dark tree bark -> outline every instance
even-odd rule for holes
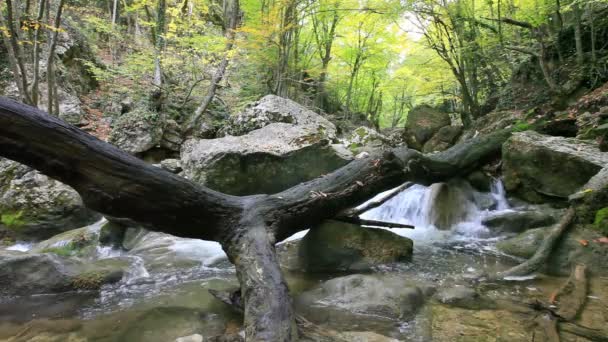
[[[286,284],[280,270],[274,248],[275,243],[299,231],[312,227],[353,207],[378,193],[397,186],[408,180],[415,182],[430,183],[467,173],[500,152],[502,144],[510,135],[510,131],[501,131],[465,142],[443,152],[427,156],[406,148],[395,149],[356,160],[329,174],[272,195],[233,196],[217,192],[150,165],[125,152],[33,107],[0,97],[0,155],[32,167],[49,176],[73,187],[81,196],[88,207],[110,217],[135,221],[150,229],[184,237],[219,241],[236,267],[244,300],[246,337],[248,341],[291,341],[296,339],[295,317]]]

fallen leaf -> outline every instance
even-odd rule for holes
[[[551,294],[549,298],[549,302],[550,304],[554,304],[556,301],[557,293],[558,295],[558,290],[557,290],[552,293]]]
[[[587,247],[589,243],[588,241],[584,239],[580,239],[579,241],[578,239],[579,244],[581,244],[581,245],[586,247],[586,245]]]
[[[599,238],[592,241],[599,243],[608,244],[608,237],[603,237]]]

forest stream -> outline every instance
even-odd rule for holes
[[[456,184],[467,196],[465,216],[449,230],[439,230],[429,222],[432,215],[431,187],[415,185],[397,195],[382,205],[364,214],[365,218],[404,223],[415,225],[415,229],[389,229],[415,241],[412,262],[398,262],[375,267],[368,272],[314,273],[290,270],[285,273],[298,312],[321,326],[340,331],[372,332],[402,341],[531,341],[529,316],[500,307],[497,301],[527,303],[536,300],[547,300],[564,282],[565,278],[535,275],[497,282],[488,280],[484,276],[507,269],[523,261],[498,251],[496,244],[510,235],[503,233],[497,234],[482,224],[483,219],[498,214],[516,212],[521,208],[510,205],[501,182],[495,179],[489,193],[478,192],[463,182]],[[128,270],[118,283],[103,285],[99,293],[84,290],[59,294],[4,298],[0,306],[0,341],[131,341],[162,342],[202,332],[211,336],[241,330],[241,317],[232,308],[213,297],[208,290],[224,290],[238,286],[234,268],[227,260],[219,244],[215,242],[178,238],[159,233],[134,232],[132,247],[129,251],[96,245],[93,252],[85,257],[91,260],[126,260],[129,264]],[[589,326],[599,325],[607,314],[608,292],[608,279],[594,276],[590,281],[587,306],[580,321]],[[307,231],[292,236],[277,246],[281,259],[297,258],[297,243]],[[396,319],[383,305],[390,307],[394,298],[402,298],[398,308],[402,313]],[[26,252],[38,246],[18,242],[5,250]],[[50,246],[56,248],[70,244],[75,234],[68,234],[65,239],[55,239]],[[106,219],[82,229],[96,237]],[[319,296],[319,288],[337,280],[339,289],[327,289]],[[396,295],[404,289],[417,289],[405,297]],[[363,340],[377,341],[363,335]]]

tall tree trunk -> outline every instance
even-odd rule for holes
[[[591,54],[591,58],[594,63],[597,62],[596,41],[595,15],[593,11],[593,7],[591,3],[589,3],[588,5],[587,3],[587,8],[588,16],[590,24],[590,32]]]
[[[117,20],[118,6],[119,2],[118,0],[114,0],[113,3],[112,11],[111,24],[111,28],[114,29]]]
[[[53,35],[51,40],[51,44],[49,48],[49,53],[47,61],[47,94],[48,112],[52,115],[59,115],[59,107],[58,92],[56,88],[55,81],[54,63],[55,51],[57,45],[59,30],[61,23],[62,12],[65,0],[60,0],[54,21],[54,25]]]
[[[225,52],[221,62],[212,79],[210,87],[194,114],[187,123],[184,131],[188,136],[198,124],[200,118],[205,112],[215,96],[217,88],[224,77],[227,68],[230,60],[230,55],[233,50],[236,36],[236,30],[239,25],[241,15],[240,10],[239,0],[226,0],[225,13],[225,21],[227,21],[225,35],[226,41]]]
[[[7,10],[7,19],[4,25],[8,27],[10,37],[9,38],[10,46],[6,47],[12,49],[19,71],[15,76],[16,82],[20,83],[22,91],[21,97],[23,102],[27,104],[33,104],[29,91],[27,78],[28,78],[24,60],[24,54],[22,46],[17,42],[18,32],[15,26],[14,11],[12,3],[12,0],[6,0]]]
[[[579,6],[576,1],[573,5],[574,18],[575,22],[574,28],[575,30],[576,57],[578,66],[583,66],[584,62],[584,55],[582,37],[582,27],[581,20],[582,14]]]
[[[23,102],[25,102],[26,92],[21,81],[21,74],[17,59],[15,55],[15,52],[11,46],[10,37],[3,32],[0,35],[2,35],[3,43],[6,48],[10,68],[14,78],[19,94],[19,96]],[[0,25],[6,27],[6,24],[2,15],[0,15]]]
[[[156,28],[154,34],[155,55],[154,60],[154,69],[153,86],[154,88],[151,95],[151,101],[152,109],[161,113],[163,101],[163,86],[162,63],[161,61],[165,43],[166,13],[166,0],[158,0],[157,9]]]
[[[40,31],[42,26],[42,22],[43,16],[45,12],[45,6],[46,0],[40,0],[39,2],[38,15],[36,19],[36,26],[34,34],[33,58],[34,64],[34,73],[31,92],[32,105],[38,106],[39,89],[40,61],[40,48],[39,44],[40,36]]]

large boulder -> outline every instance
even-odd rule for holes
[[[253,120],[253,116],[242,114],[246,118],[251,118],[251,121],[235,119],[230,132],[237,134],[248,132],[244,135],[234,136],[230,135],[216,139],[189,139],[182,145],[181,156],[183,175],[194,181],[220,191],[236,195],[244,195],[260,193],[274,193],[330,172],[344,165],[352,158],[352,154],[342,146],[331,144],[335,138],[335,127],[328,121],[294,102],[273,96],[267,96],[244,112],[262,115],[263,120]],[[271,113],[290,122],[270,122],[266,120]],[[287,108],[282,108],[280,104],[285,104]],[[272,111],[267,108],[272,104]]]
[[[560,212],[549,208],[542,208],[538,207],[534,210],[510,211],[505,211],[492,214],[486,217],[482,220],[482,224],[494,232],[498,233],[511,232],[519,233],[531,228],[546,226],[556,223],[557,219],[559,216]]]
[[[428,208],[430,208],[428,215],[429,223],[441,230],[449,230],[457,224],[464,221],[467,216],[470,203],[468,195],[463,188],[453,183],[436,183],[431,185],[428,199]]]
[[[408,114],[404,132],[406,141],[409,147],[420,150],[429,139],[439,131],[442,127],[450,125],[451,121],[448,114],[440,111],[429,106],[424,105],[413,108]]]
[[[437,133],[433,135],[433,137],[424,144],[422,151],[425,153],[443,151],[447,149],[453,145],[460,135],[462,131],[462,126],[445,126],[440,128]]]
[[[393,142],[387,137],[373,129],[363,126],[361,126],[355,129],[347,141],[348,147],[352,152],[356,154],[362,151],[368,151],[376,149],[386,145],[390,146]]]
[[[60,232],[84,226],[93,222],[98,219],[99,215],[87,209],[84,205],[78,193],[71,188],[40,173],[24,165],[5,159],[0,159],[0,235],[7,235],[14,238],[25,239],[43,239]]]
[[[608,163],[608,154],[599,150],[597,144],[572,138],[568,138],[548,136],[531,131],[516,133],[503,145],[503,163],[502,168],[505,187],[508,191],[530,202],[537,203],[543,202],[549,199],[565,200],[578,190]]]
[[[299,262],[301,267],[309,271],[326,272],[352,270],[367,270],[376,265],[411,260],[413,245],[412,240],[383,229],[365,228],[355,225],[334,221],[327,221],[308,232],[299,245]]]
[[[147,110],[142,107],[138,107],[132,111],[124,114],[114,121],[112,126],[112,130],[109,137],[109,142],[115,145],[125,151],[134,154],[145,152],[159,145],[163,137],[163,127],[158,114]]]
[[[521,111],[509,110],[511,111],[493,111],[476,119],[473,123],[460,137],[457,142],[459,143],[472,138],[480,134],[488,134],[511,126],[516,122],[524,118],[524,113]]]
[[[335,138],[336,129],[334,125],[326,119],[294,101],[274,95],[267,95],[259,100],[250,104],[240,113],[230,118],[229,121],[220,132],[220,135],[230,135],[237,136],[244,135],[250,132],[267,126],[273,123],[285,123],[300,126],[312,126],[313,130],[321,132],[331,138]]]
[[[608,275],[608,265],[605,261],[608,257],[608,248],[596,240],[603,236],[590,227],[577,225],[570,230],[566,234],[560,241],[557,246],[553,251],[546,267],[545,271],[551,274],[558,275],[568,275],[575,264],[580,263],[585,264],[590,271],[597,275]],[[496,246],[500,251],[510,255],[528,259],[535,253],[548,233],[551,227],[543,227],[528,230],[514,237],[498,242]]]
[[[339,325],[342,320],[350,324],[354,321],[360,322],[361,326],[366,328],[375,327],[383,324],[392,325],[396,322],[411,319],[424,304],[426,296],[430,295],[434,289],[430,286],[424,285],[407,284],[404,280],[396,276],[368,275],[355,274],[329,280],[321,284],[317,288],[304,292],[295,298],[296,310],[314,322],[326,322],[330,320],[333,325]]]
[[[77,290],[93,290],[98,289],[104,284],[120,281],[128,265],[127,261],[116,259],[106,259],[91,263],[87,263],[74,259],[66,259],[52,253],[32,253],[10,252],[0,252],[0,296],[25,296],[37,294],[46,294]]]

